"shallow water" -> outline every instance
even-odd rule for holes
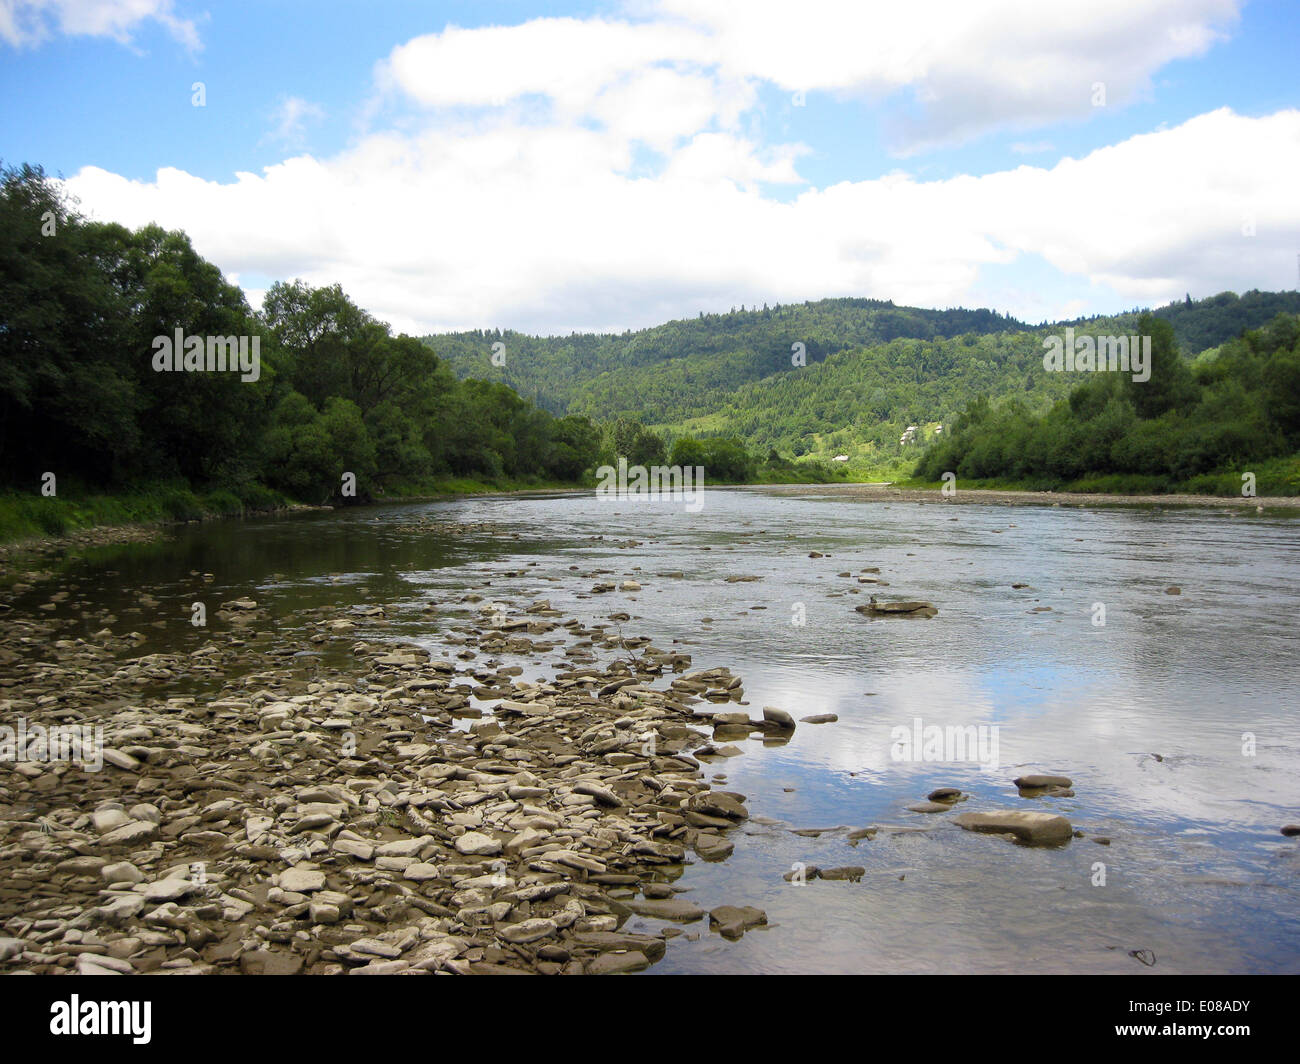
[[[705,771],[746,796],[754,820],[732,834],[736,852],[724,862],[690,864],[678,882],[699,905],[757,904],[770,922],[733,943],[691,924],[650,972],[1279,972],[1300,970],[1300,840],[1281,837],[1280,825],[1300,821],[1300,739],[1296,621],[1300,606],[1300,522],[1293,518],[1207,511],[890,503],[812,492],[710,490],[699,514],[673,502],[613,501],[582,495],[474,499],[181,528],[157,543],[100,550],[68,566],[55,581],[88,602],[86,632],[102,627],[101,609],[147,636],[141,651],[190,648],[223,633],[214,605],[248,593],[280,617],[305,607],[388,603],[392,623],[357,636],[414,639],[442,648],[439,635],[474,616],[462,596],[471,591],[511,608],[545,597],[566,616],[593,623],[626,610],[622,633],[693,654],[693,669],[725,664],[742,677],[751,717],[774,705],[799,716],[834,711],[838,723],[800,726],[787,744],[740,740],[743,756],[715,760]],[[958,830],[947,817],[905,811],[940,784],[971,793],[961,810],[1019,808],[1060,811],[1088,835],[1110,836],[1110,847],[1080,837],[1057,849],[1030,848]],[[895,760],[891,729],[925,725],[996,725],[998,764]],[[932,600],[940,612],[930,620],[871,620],[853,611],[871,595]],[[1010,779],[1033,770],[1071,776],[1076,798],[1020,799]],[[862,882],[785,883],[782,876],[796,864],[866,866]],[[842,832],[802,838],[789,829],[872,826],[883,826],[874,840],[851,844]],[[409,527],[424,517],[492,526],[461,533]],[[562,650],[520,662],[528,679],[549,675]],[[642,592],[590,595],[593,583],[633,577]],[[209,629],[189,626],[189,602],[209,603]],[[47,582],[14,602],[21,611],[49,595]],[[864,567],[879,567],[884,588],[855,581]],[[1149,949],[1157,962],[1147,968],[1128,953]],[[659,923],[634,917],[628,928],[658,929]],[[759,575],[756,582],[724,582],[727,575]],[[160,605],[138,604],[146,589]]]

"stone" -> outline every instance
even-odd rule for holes
[[[105,748],[102,752],[103,761],[120,769],[128,771],[138,771],[141,763],[136,758],[115,749]]]
[[[507,925],[497,930],[497,935],[504,940],[513,944],[526,944],[555,935],[558,931],[558,926],[555,920],[544,918],[533,918],[524,920],[519,923]]]
[[[801,718],[801,723],[814,724],[820,724],[837,722],[839,719],[837,714],[833,713],[825,713],[821,714],[816,714]]]
[[[938,611],[930,602],[919,600],[884,602],[877,602],[873,596],[869,603],[856,607],[855,611],[874,616],[927,617],[934,617]]]
[[[375,854],[375,848],[373,844],[360,841],[345,839],[336,839],[331,846],[337,852],[349,855],[365,861],[372,860]]]
[[[167,878],[147,885],[142,895],[147,902],[171,901],[181,898],[197,889],[195,884],[192,880],[179,877]]]
[[[346,947],[350,953],[360,956],[372,956],[387,960],[396,959],[401,956],[402,950],[390,943],[376,938],[367,937],[355,940]]]
[[[600,805],[608,807],[616,807],[622,804],[614,793],[606,788],[587,782],[583,782],[576,785],[574,789],[576,793],[592,796]]]
[[[309,907],[309,915],[313,924],[330,925],[338,923],[342,917],[339,906],[312,900]]]
[[[605,975],[624,974],[643,970],[649,966],[649,961],[645,954],[638,951],[630,951],[619,953],[603,953],[587,962],[584,971],[590,975]]]
[[[709,911],[710,926],[718,931],[724,937],[730,939],[739,939],[745,931],[755,926],[766,925],[767,919],[765,912],[755,907],[723,905]]]
[[[1013,781],[1018,788],[1025,789],[1068,788],[1072,787],[1072,780],[1068,777],[1052,775],[1025,775],[1017,778]]]
[[[296,975],[303,969],[304,958],[300,955],[283,951],[253,950],[243,953],[238,960],[241,972],[248,975]]]
[[[492,856],[502,852],[502,842],[478,831],[469,831],[455,839],[454,847],[458,853],[468,856]]]
[[[306,894],[325,889],[325,873],[319,870],[295,867],[282,872],[279,877],[279,885],[282,890],[289,892]]]
[[[652,960],[658,959],[664,955],[666,947],[664,940],[656,936],[625,932],[592,930],[579,932],[574,935],[574,945],[579,948],[610,952],[635,951]]]
[[[765,706],[762,711],[764,720],[771,723],[784,730],[794,730],[796,726],[794,719],[787,711],[775,707]]]
[[[89,953],[81,953],[77,959],[77,968],[78,974],[87,974],[91,975],[106,974],[121,975],[134,974],[135,968],[129,960]]]
[[[137,821],[133,820],[104,834],[100,840],[104,845],[113,846],[139,843],[155,837],[159,832],[159,826],[149,821]]]
[[[928,802],[914,803],[905,807],[909,811],[920,813],[933,813],[950,812],[952,808],[951,804],[941,802],[927,801]]]
[[[634,899],[625,903],[634,914],[657,919],[678,922],[692,922],[703,917],[706,913],[703,909],[684,899],[674,898],[670,899]]]
[[[109,808],[97,810],[91,816],[92,827],[102,835],[132,822],[133,818],[123,810]]]
[[[981,833],[1011,834],[1022,842],[1032,844],[1052,844],[1064,842],[1072,838],[1073,829],[1069,821],[1063,816],[1048,813],[1023,811],[995,811],[991,812],[969,812],[961,814],[954,818],[954,823],[966,830]]]

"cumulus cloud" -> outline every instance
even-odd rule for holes
[[[135,225],[151,221],[188,230],[199,250],[229,272],[341,284],[362,305],[408,332],[497,325],[547,332],[633,327],[732,305],[862,294],[932,307],[967,303],[984,267],[1010,265],[1034,255],[1081,285],[1104,286],[1127,306],[1243,286],[1281,287],[1292,282],[1300,211],[1291,176],[1300,170],[1300,110],[1252,118],[1223,109],[1044,168],[1026,165],[985,175],[922,181],[905,172],[818,188],[799,185],[793,199],[773,199],[766,183],[796,180],[793,151],[779,157],[736,134],[699,133],[671,151],[660,174],[636,177],[626,140],[609,131],[572,124],[519,125],[509,119],[433,128],[416,134],[375,133],[333,159],[299,156],[223,183],[164,168],[150,181],[135,181],[89,166],[67,181],[93,215]],[[1023,310],[1010,298],[999,309]]]
[[[1029,128],[1068,118],[1085,118],[1099,106],[1122,106],[1148,91],[1152,74],[1171,61],[1202,55],[1237,21],[1239,0],[982,0],[914,0],[907,4],[864,3],[860,0],[804,0],[793,10],[786,0],[658,0],[638,7],[647,17],[637,22],[602,19],[544,18],[509,27],[449,28],[399,45],[378,67],[378,80],[386,89],[430,109],[499,107],[526,97],[541,100],[560,118],[620,119],[624,135],[643,138],[658,148],[705,128],[733,129],[740,113],[752,106],[761,84],[799,94],[814,105],[816,94],[883,105],[893,149],[900,155],[967,140],[998,128]]]
[[[108,37],[124,44],[131,44],[133,32],[144,22],[153,21],[161,25],[181,44],[195,52],[202,46],[194,21],[176,16],[172,0],[0,0],[0,40],[14,47],[32,47],[56,35]]]

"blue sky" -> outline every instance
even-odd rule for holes
[[[1034,321],[1232,289],[1296,287],[1300,228],[1293,178],[1300,149],[1296,69],[1300,8],[1282,0],[1145,0],[971,5],[921,0],[909,6],[818,0],[796,5],[640,0],[635,4],[447,3],[227,3],[0,0],[0,157],[64,175],[86,212],[136,225],[152,220],[189,232],[198,249],[244,286],[254,304],[273,280],[340,281],[361,305],[410,331],[497,325],[540,331],[634,327],[734,305],[858,294],[926,305],[989,305]],[[203,82],[204,106],[192,106],[193,83]]]

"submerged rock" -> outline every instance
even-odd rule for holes
[[[872,596],[871,600],[866,604],[855,607],[855,611],[871,616],[900,617],[921,617],[926,618],[935,616],[939,610],[930,602],[919,600],[911,600],[888,602],[879,602]]]

